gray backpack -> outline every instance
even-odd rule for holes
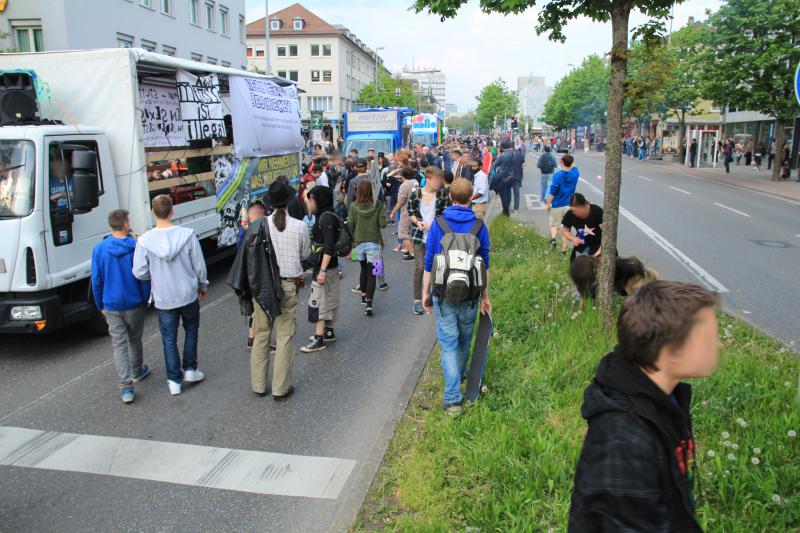
[[[480,298],[482,292],[486,287],[486,268],[482,257],[478,254],[481,244],[477,236],[484,225],[482,219],[476,219],[468,233],[455,233],[442,215],[435,220],[444,235],[441,241],[441,252],[435,256],[433,268],[433,295],[450,302],[474,301]]]

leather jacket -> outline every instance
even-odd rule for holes
[[[280,303],[284,298],[277,261],[269,233],[269,228],[266,217],[250,224],[244,238],[244,242],[239,249],[229,275],[228,283],[239,297],[240,308],[244,316],[250,316],[253,311],[253,299],[257,302],[272,321],[281,314]]]

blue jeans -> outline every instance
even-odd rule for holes
[[[541,185],[540,194],[540,200],[543,204],[546,202],[550,184],[550,181],[554,173],[542,173],[541,176],[540,187]]]
[[[180,308],[168,310],[157,310],[160,331],[162,338],[168,380],[181,383],[184,371],[197,369],[198,335],[200,319],[200,312],[199,299],[192,303]],[[177,342],[178,328],[181,321],[185,332],[183,359],[182,365]]]
[[[473,302],[465,302],[451,303],[435,298],[434,305],[437,327],[437,335],[442,351],[442,367],[445,383],[443,399],[445,405],[461,402],[462,398],[460,387],[461,379],[466,375],[474,327],[477,317],[477,304]]]

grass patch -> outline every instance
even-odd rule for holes
[[[497,338],[492,340],[485,379],[490,391],[455,420],[440,411],[443,384],[437,354],[431,357],[354,526],[355,531],[521,531],[565,531],[575,467],[586,425],[580,414],[582,395],[600,358],[614,346],[614,332],[605,331],[598,315],[591,311],[577,315],[564,259],[549,253],[547,242],[531,230],[502,217],[492,224],[492,297]],[[710,532],[799,530],[800,526],[800,437],[789,436],[800,431],[796,386],[800,363],[777,342],[726,316],[720,318],[720,333],[724,343],[720,366],[711,378],[694,382],[693,413],[701,480],[695,491],[700,522]]]

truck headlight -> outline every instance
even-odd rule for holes
[[[40,306],[16,306],[11,308],[10,313],[11,320],[42,320],[42,311]]]

